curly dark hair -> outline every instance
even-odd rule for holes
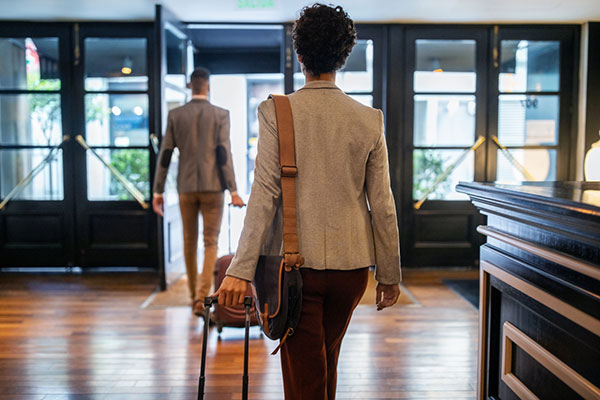
[[[305,68],[310,75],[318,75],[335,71],[342,67],[356,42],[356,32],[353,21],[341,6],[334,7],[317,3],[303,8],[299,17],[294,24],[292,35],[295,50],[300,57]]]

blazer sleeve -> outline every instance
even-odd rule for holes
[[[166,179],[173,151],[176,146],[175,142],[174,133],[173,117],[171,113],[168,114],[167,126],[158,157],[153,188],[153,193],[162,194],[164,191]]]
[[[224,164],[219,166],[223,177],[223,182],[226,188],[231,192],[235,192],[237,189],[231,152],[230,133],[230,116],[229,111],[224,111],[220,117],[217,139],[217,146],[220,146],[224,151],[226,155],[224,158]]]
[[[391,189],[389,171],[388,156],[383,123],[383,114],[379,110],[379,118],[380,132],[376,142],[368,157],[366,169],[366,186],[367,196],[371,210],[372,225],[375,245],[376,267],[375,277],[378,282],[384,284],[397,284],[402,280],[400,264],[399,237],[395,203]]]
[[[243,228],[236,254],[226,274],[232,276],[249,281],[253,280],[262,245],[266,238],[277,210],[281,194],[278,138],[275,119],[274,103],[271,99],[260,104],[258,111],[259,133],[257,148],[257,157],[255,161],[254,180],[252,187]]]

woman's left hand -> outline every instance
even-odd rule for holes
[[[218,304],[225,306],[232,306],[244,303],[244,299],[246,295],[248,281],[231,276],[226,276],[218,289],[211,297],[218,297]]]

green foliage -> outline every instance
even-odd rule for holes
[[[440,153],[433,150],[418,150],[413,153],[413,166],[414,170],[413,177],[413,198],[416,200],[420,199],[433,184],[436,180],[444,171],[444,162],[446,161]],[[450,183],[446,181],[441,183],[433,193],[428,197],[433,198],[443,198],[443,194],[450,191]]]
[[[48,145],[50,145],[52,140],[52,131],[54,126],[61,118],[61,112],[60,95],[56,94],[29,94],[28,97],[30,108],[30,112],[33,118],[37,120]],[[43,80],[33,81],[28,77],[28,88],[31,90],[38,90],[43,91],[56,90],[60,90],[60,80]]]
[[[86,95],[85,107],[85,111],[86,123],[89,123],[93,121],[98,121],[102,125],[107,120],[110,113],[108,106],[108,96],[104,94],[96,94],[92,95]]]
[[[110,164],[116,169],[138,189],[143,193],[146,198],[149,198],[149,155],[147,150],[139,149],[125,149],[121,150],[114,150],[111,154]],[[110,195],[115,196],[120,200],[130,200],[132,197],[118,180],[113,176],[111,176]]]

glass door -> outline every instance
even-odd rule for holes
[[[159,153],[160,139],[165,131],[168,112],[177,107],[184,105],[191,97],[191,92],[187,87],[187,83],[194,66],[193,54],[194,48],[187,32],[187,27],[183,24],[170,12],[161,5],[156,5],[155,36],[160,39],[160,57],[155,60],[158,64],[156,70],[156,86],[160,89],[161,97],[155,104],[157,110],[155,114],[158,120],[156,124],[157,129],[151,136],[153,152],[152,159],[155,163]],[[179,207],[179,200],[176,183],[179,158],[179,152],[176,147],[171,159],[165,187],[164,200],[164,218],[157,217],[159,231],[160,249],[163,253],[159,256],[161,287],[164,289],[185,273],[183,254],[182,222]]]
[[[488,179],[504,183],[524,181],[544,181],[567,180],[571,174],[568,160],[573,149],[570,138],[572,120],[574,65],[572,54],[573,33],[572,29],[553,28],[555,29],[501,27],[494,32],[494,73],[490,89],[492,109],[496,112],[490,122],[490,138],[488,172]]]
[[[157,267],[156,227],[150,207],[151,146],[150,135],[154,127],[149,105],[153,87],[149,79],[149,67],[154,56],[151,45],[152,25],[83,24],[74,26],[77,44],[74,63],[75,103],[73,117],[78,128],[78,133],[75,138],[78,148],[75,154],[76,206],[79,247],[79,266],[140,266]]]
[[[0,251],[1,267],[47,267],[73,265],[73,215],[69,211],[73,201],[70,190],[72,182],[69,172],[72,166],[68,156],[71,152],[70,125],[68,118],[69,96],[68,62],[69,32],[67,26],[47,25],[32,29],[22,24],[4,23],[0,26],[0,119]]]
[[[479,216],[466,197],[453,190],[459,181],[484,180],[486,135],[485,130],[485,78],[486,30],[481,28],[432,28],[407,28],[406,35],[408,64],[405,107],[404,178],[403,202],[405,209],[401,212],[403,245],[406,262],[410,265],[469,265],[476,257],[479,244],[473,233]]]

